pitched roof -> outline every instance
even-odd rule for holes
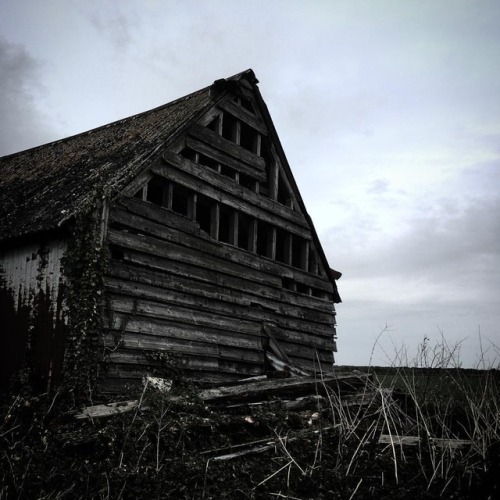
[[[7,240],[57,228],[76,213],[90,194],[99,186],[106,186],[114,194],[126,185],[157,152],[214,103],[214,93],[209,90],[213,87],[207,87],[177,100],[149,111],[64,139],[0,158],[0,241]],[[236,81],[242,78],[255,82],[255,76],[250,69],[226,80]]]

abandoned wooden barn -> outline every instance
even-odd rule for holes
[[[0,158],[0,365],[2,390],[15,371],[28,366],[37,385],[44,390],[60,381],[84,337],[97,336],[94,351],[84,362],[95,366],[95,374],[103,387],[112,388],[140,380],[158,358],[157,353],[176,353],[187,376],[210,381],[224,381],[262,374],[283,360],[299,370],[331,369],[335,347],[335,303],[340,301],[335,281],[341,274],[330,269],[306,209],[251,69],[157,108],[69,138]]]

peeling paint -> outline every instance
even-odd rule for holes
[[[39,391],[46,391],[61,376],[64,342],[66,331],[64,308],[64,285],[62,277],[61,259],[66,249],[65,240],[52,240],[50,245],[38,242],[28,243],[20,247],[2,252],[0,258],[0,393],[7,391],[13,375],[22,370],[29,377],[32,387]]]

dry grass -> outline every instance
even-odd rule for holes
[[[0,416],[0,500],[15,498],[73,499],[156,498],[214,499],[225,498],[351,499],[362,498],[464,498],[493,499],[498,493],[500,470],[500,378],[497,370],[470,372],[458,368],[458,349],[442,342],[433,348],[425,340],[412,361],[413,368],[396,366],[403,358],[396,359],[391,370],[371,368],[372,378],[351,397],[341,396],[337,388],[318,379],[316,407],[300,415],[300,431],[295,422],[299,417],[276,405],[248,415],[246,431],[226,420],[225,412],[209,408],[192,396],[176,403],[145,385],[136,410],[102,421],[68,422],[61,417],[61,395],[45,399],[14,397]],[[234,433],[248,432],[243,442],[272,440],[273,444],[262,447],[265,451],[218,461],[205,453],[234,443]]]

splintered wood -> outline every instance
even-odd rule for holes
[[[243,402],[253,402],[269,398],[275,396],[282,398],[293,395],[293,399],[303,396],[315,395],[324,392],[326,386],[337,388],[342,392],[352,392],[357,388],[362,387],[368,379],[368,375],[364,374],[355,375],[349,374],[338,374],[319,377],[310,376],[308,377],[294,377],[282,379],[270,379],[260,382],[252,382],[242,385],[220,387],[204,390],[199,395],[202,400],[210,403]]]
[[[321,375],[270,379],[261,376],[242,380],[232,385],[211,388],[197,391],[196,398],[205,404],[210,414],[202,418],[195,418],[188,411],[183,418],[190,431],[204,435],[207,428],[215,428],[224,435],[227,445],[209,448],[202,445],[198,455],[210,461],[227,461],[246,456],[286,449],[288,445],[321,433],[339,433],[342,423],[322,420],[322,415],[332,411],[355,411],[362,407],[371,415],[376,415],[380,406],[397,404],[390,390],[374,387],[368,374],[358,373],[330,373]],[[424,441],[421,437],[382,433],[385,429],[374,426],[367,442],[382,447],[430,445],[437,448],[453,450],[473,445],[470,440],[428,438]],[[135,410],[140,413],[148,410],[147,402],[140,400],[117,402],[89,407],[74,417],[80,420],[110,417]],[[157,396],[164,398],[167,403],[176,406],[185,404],[185,397],[171,394],[171,381],[147,377],[144,382],[149,391],[157,391]],[[260,422],[259,415],[275,415],[284,410],[288,418],[295,423],[282,435],[274,434]],[[169,431],[176,432],[175,425]]]
[[[424,440],[417,436],[411,436],[389,435],[383,434],[379,437],[378,444],[394,445],[399,446],[419,446],[423,444]],[[431,445],[438,448],[451,449],[456,449],[472,445],[473,441],[469,440],[459,439],[431,438],[427,439]]]

